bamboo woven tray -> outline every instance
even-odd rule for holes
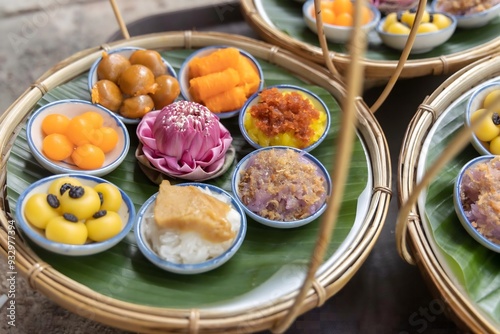
[[[138,251],[132,233],[117,246],[100,255],[76,259],[69,259],[49,253],[22,239],[22,231],[18,231],[16,264],[19,272],[26,276],[31,285],[57,303],[73,312],[111,326],[144,333],[176,332],[202,333],[242,333],[270,329],[287,313],[301,284],[317,235],[317,222],[300,229],[288,231],[269,229],[249,221],[247,237],[236,257],[215,272],[189,277],[169,274],[153,266]],[[101,55],[102,49],[133,46],[159,50],[177,70],[184,59],[196,48],[222,44],[242,48],[258,58],[264,69],[266,85],[282,82],[301,84],[311,89],[325,99],[333,118],[331,132],[323,144],[312,152],[330,169],[335,152],[334,145],[338,130],[339,104],[346,92],[341,82],[328,76],[326,69],[268,44],[235,35],[186,31],[146,35],[84,51],[69,58],[48,71],[13,104],[1,118],[2,171],[0,178],[3,190],[0,241],[2,253],[7,254],[7,225],[17,197],[27,184],[38,178],[48,175],[31,157],[24,138],[24,124],[31,111],[38,106],[71,94],[76,98],[90,99],[85,84],[90,65]],[[343,287],[360,267],[370,252],[382,228],[389,205],[391,181],[389,155],[385,138],[376,120],[362,100],[358,98],[356,105],[359,122],[348,186],[326,261],[318,271],[314,284],[300,308],[300,314],[321,305]],[[127,191],[137,208],[157,189],[140,170],[133,155],[135,142],[123,164],[105,177]],[[225,124],[233,135],[239,158],[251,149],[236,131],[236,120],[228,120]],[[212,182],[229,191],[228,174]]]
[[[454,211],[452,193],[454,180],[462,166],[471,159],[479,155],[470,144],[445,166],[434,179],[429,187],[421,193],[407,220],[407,233],[402,235],[410,246],[409,250],[402,249],[404,255],[411,256],[418,265],[432,289],[436,293],[446,302],[448,310],[457,324],[473,332],[482,333],[495,333],[500,327],[500,255],[486,249],[472,239],[461,225]],[[484,82],[493,81],[500,81],[500,56],[483,59],[466,67],[445,81],[421,106],[414,117],[407,131],[400,155],[398,181],[399,199],[401,203],[406,201],[425,171],[434,160],[446,150],[451,139],[464,125],[463,115],[469,98],[474,89]]]
[[[307,28],[302,17],[302,2],[287,0],[241,0],[243,12],[247,20],[258,33],[267,41],[287,49],[303,57],[319,63],[324,63],[324,57],[318,42],[318,37]],[[467,30],[457,30],[450,40],[443,45],[429,52],[419,55],[411,55],[404,65],[400,78],[409,78],[430,75],[452,74],[459,69],[479,59],[500,51],[500,37],[498,33],[500,29],[500,16],[498,18],[483,28]],[[369,45],[364,59],[366,79],[376,81],[387,81],[396,69],[401,52],[392,50],[376,42],[376,44]],[[350,61],[345,44],[329,43],[331,58],[340,73],[344,73]],[[375,41],[379,38],[374,31],[371,40]]]

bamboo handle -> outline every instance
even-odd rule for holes
[[[332,75],[339,75],[339,74],[333,63],[332,59],[330,58],[329,53],[328,45],[324,31],[324,27],[321,12],[321,6],[320,8],[321,1],[314,0],[314,9],[316,13],[316,21],[317,33],[319,41],[325,61],[325,63]]]
[[[375,102],[369,109],[374,113],[379,109],[390,93],[395,85],[402,71],[407,60],[414,43],[417,33],[418,26],[422,18],[426,8],[426,1],[420,0],[418,5],[414,23],[411,29],[406,43],[399,60],[396,69],[390,78],[384,89],[379,97]]]
[[[121,13],[117,5],[115,0],[109,0],[112,7],[113,11],[118,23],[123,36],[126,39],[130,39],[130,36],[127,28],[125,24]]]
[[[343,110],[336,156],[332,175],[332,181],[335,186],[328,201],[328,206],[321,219],[317,242],[313,251],[306,278],[292,306],[285,315],[273,328],[274,333],[284,333],[296,318],[301,308],[303,302],[314,283],[317,270],[322,263],[336,223],[340,209],[350,164],[355,133],[356,113],[356,99],[360,94],[363,82],[363,73],[364,69],[361,60],[366,47],[365,35],[361,29],[361,14],[364,1],[355,2],[353,35],[349,44],[349,48],[352,60],[347,70],[347,95],[342,104]],[[321,0],[315,0],[315,7],[319,8]],[[328,53],[324,53],[325,60],[329,57]]]

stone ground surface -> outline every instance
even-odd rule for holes
[[[382,234],[366,262],[344,288],[322,307],[299,317],[287,334],[376,333],[457,333],[457,329],[443,314],[441,301],[431,296],[417,269],[404,263],[396,254],[394,230],[397,208],[397,201],[395,195]],[[119,28],[107,0],[0,0],[0,113],[4,111],[40,76],[60,61],[79,51],[102,44]],[[7,306],[0,307],[0,333],[19,334],[56,334],[60,333],[83,334],[89,333],[110,334],[123,334],[127,332],[105,326],[65,310],[40,293],[35,291],[18,274],[16,284],[16,327],[7,326]],[[126,22],[130,22],[153,14],[205,5],[214,6],[230,3],[228,1],[212,0],[116,0]],[[393,172],[396,176],[397,153],[405,131],[405,127],[412,115],[398,114],[397,121],[399,126],[395,126],[392,111],[380,110],[376,115],[384,130],[397,129],[386,133],[391,152],[396,152],[393,157]],[[417,106],[432,90],[427,81],[404,82],[388,104]],[[4,257],[0,256],[0,306],[3,302],[2,295],[8,291],[7,266]],[[410,101],[399,101],[398,95],[405,96],[400,92],[426,86],[431,91],[412,94]],[[380,93],[376,92],[369,98],[373,100]]]

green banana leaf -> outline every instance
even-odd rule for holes
[[[135,304],[177,308],[206,307],[218,305],[250,293],[285,268],[304,273],[317,238],[318,221],[296,229],[285,230],[269,228],[250,220],[245,241],[239,251],[228,263],[211,272],[190,276],[171,274],[152,265],[139,251],[132,232],[115,247],[101,254],[74,258],[50,253],[27,241],[40,258],[68,277],[104,295]],[[357,210],[362,219],[366,214],[367,202],[361,204],[362,210],[358,206],[358,197],[369,184],[368,155],[359,137],[355,143],[352,163],[342,206],[331,244],[328,250],[328,258],[332,255],[353,228]],[[300,85],[311,90],[325,100],[332,117],[332,126],[327,138],[320,146],[311,152],[330,170],[335,153],[334,146],[339,129],[339,106],[330,93],[320,87],[304,83],[286,70],[259,59],[262,66],[266,85],[286,83]],[[27,144],[24,126],[15,141],[8,161],[7,172],[8,198],[11,209],[15,210],[16,198],[31,183],[50,174],[33,160]],[[137,210],[153,194],[157,192],[158,187],[147,179],[141,170],[134,156],[138,141],[135,135],[135,126],[128,126],[132,141],[130,150],[124,162],[105,178],[123,189],[132,199]],[[70,81],[50,91],[39,101],[38,106],[64,98],[90,99],[87,87],[87,72]],[[238,160],[253,149],[246,143],[239,131],[236,117],[222,121],[233,135]],[[178,70],[192,50],[171,50],[161,54]],[[236,161],[227,173],[209,182],[230,192],[230,180]],[[277,284],[277,292],[281,287]]]
[[[454,210],[453,197],[453,187],[455,179],[462,167],[469,161],[479,155],[470,144],[454,159],[446,166],[432,182],[425,195],[425,219],[430,232],[430,241],[437,246],[438,253],[444,262],[444,267],[448,273],[466,292],[469,298],[486,314],[500,325],[500,254],[491,251],[482,246],[471,237],[462,226]],[[442,154],[453,137],[464,125],[464,115],[470,94],[466,94],[452,106],[446,110],[434,127],[429,138],[429,149],[422,153],[426,168]]]
[[[302,3],[288,0],[253,0],[261,2],[264,13],[267,16],[277,29],[302,42],[319,47],[318,36],[308,28],[305,23],[302,14]],[[473,29],[457,29],[451,38],[445,43],[428,52],[420,54],[410,55],[408,59],[412,60],[439,57],[445,55],[449,55],[467,50],[487,43],[498,37],[498,33],[500,30],[500,17],[497,18],[484,27]],[[370,43],[365,55],[366,59],[377,61],[398,61],[402,52],[391,49],[382,44],[375,31],[372,31],[369,37]],[[329,43],[329,49],[336,52],[347,54],[347,49],[345,44],[333,43]]]

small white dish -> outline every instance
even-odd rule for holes
[[[353,27],[348,27],[329,24],[323,22],[323,30],[326,38],[330,41],[336,43],[344,43],[348,42],[351,35],[353,31]],[[313,32],[317,34],[316,19],[312,15],[312,9],[314,5],[314,0],[309,0],[304,3],[302,8],[302,12],[304,20],[306,24]],[[366,24],[360,27],[366,35],[375,28],[381,17],[380,11],[372,4],[367,4],[372,13],[372,20]]]
[[[302,87],[291,85],[284,85],[278,85],[266,87],[265,89],[277,88],[282,93],[297,92],[304,96],[306,96],[315,108],[326,115],[325,127],[323,132],[319,138],[315,142],[308,146],[300,149],[309,152],[317,147],[326,137],[329,131],[331,124],[331,117],[328,108],[322,99],[314,93]],[[243,107],[239,117],[239,127],[242,134],[246,141],[252,146],[257,149],[264,147],[259,144],[257,139],[250,136],[245,126],[245,119],[250,108],[258,103],[260,99],[259,94],[263,91],[261,90],[249,97],[249,98]],[[287,145],[278,145],[282,147]],[[248,117],[252,117],[249,114]]]
[[[151,196],[143,205],[139,210],[135,221],[134,231],[136,242],[140,250],[147,259],[155,265],[160,268],[167,271],[179,274],[196,274],[206,272],[218,268],[233,257],[243,243],[246,234],[247,224],[245,213],[236,200],[229,193],[218,187],[209,184],[197,183],[183,183],[175,186],[194,186],[207,189],[214,193],[224,196],[228,201],[231,207],[237,211],[240,217],[240,227],[238,232],[234,239],[232,244],[228,249],[218,256],[210,259],[204,262],[193,264],[181,264],[168,261],[159,256],[152,248],[146,234],[146,219],[153,219],[154,208],[156,199],[158,193]]]
[[[207,56],[219,49],[223,48],[227,48],[227,46],[217,45],[219,46],[210,46],[199,49],[194,52],[188,57],[185,60],[181,66],[179,72],[179,76],[178,78],[181,92],[181,96],[188,101],[194,101],[189,91],[189,65],[190,61],[196,57],[202,57]],[[264,85],[264,77],[262,69],[258,61],[249,53],[243,50],[239,49],[240,54],[249,59],[258,73],[260,78],[260,82],[259,86],[257,90],[261,90]],[[239,114],[241,109],[234,110],[225,112],[217,113],[215,114],[221,119],[225,119],[233,117]]]
[[[496,90],[500,90],[500,82],[493,82],[491,83],[483,84],[476,88],[469,99],[464,116],[466,126],[470,127],[471,123],[471,114],[476,111],[483,108],[483,103],[486,96],[491,92]],[[480,140],[475,133],[472,132],[471,143],[478,153],[482,155],[490,155],[492,154],[489,149],[489,143]]]
[[[455,210],[460,221],[463,226],[470,235],[479,243],[485,247],[500,254],[500,244],[494,242],[485,237],[482,233],[479,232],[477,228],[472,225],[472,223],[467,216],[462,203],[462,192],[463,194],[462,184],[464,177],[464,173],[469,169],[473,167],[479,163],[484,163],[488,162],[496,156],[486,155],[484,156],[480,156],[473,159],[463,166],[457,177],[455,181],[453,198]]]
[[[447,27],[434,32],[424,33],[418,33],[416,36],[410,53],[415,54],[419,54],[431,51],[434,48],[443,44],[451,38],[457,27],[457,21],[454,16],[446,13],[439,13],[446,16],[451,20],[451,24]],[[392,48],[400,51],[404,49],[408,38],[408,34],[397,34],[389,33],[383,30],[386,18],[384,18],[379,23],[376,29],[377,33],[384,44]]]
[[[34,112],[30,117],[26,125],[27,140],[30,150],[37,161],[46,169],[55,174],[72,173],[77,172],[97,176],[103,176],[111,172],[118,167],[125,158],[128,152],[130,145],[130,139],[128,131],[126,127],[116,114],[103,107],[84,100],[68,99],[52,102],[43,106]],[[114,129],[118,135],[118,141],[113,150],[105,154],[105,160],[102,166],[98,169],[86,170],[81,169],[72,162],[71,158],[61,161],[55,161],[48,158],[43,154],[42,148],[42,144],[44,136],[41,125],[44,118],[51,114],[63,114],[70,118],[80,115],[88,111],[98,112],[104,119],[103,125]]]
[[[92,90],[92,87],[97,83],[98,79],[97,72],[97,68],[99,64],[103,57],[99,57],[92,65],[90,68],[88,76],[88,85],[89,95]],[[128,59],[129,59],[132,54],[133,53],[138,50],[144,50],[144,48],[134,47],[123,47],[108,51],[107,54],[114,54],[116,53],[121,55]],[[137,124],[140,122],[140,118],[129,118],[121,116],[119,113],[115,113],[118,118],[125,124]],[[162,57],[163,62],[167,70],[167,74],[175,78],[178,78],[175,70],[167,60]]]
[[[121,241],[129,232],[133,225],[135,217],[135,210],[134,205],[129,197],[123,190],[119,189],[122,197],[122,202],[121,206],[117,212],[121,218],[124,225],[121,231],[115,236],[107,240],[100,242],[94,242],[90,241],[82,245],[77,245],[65,244],[49,240],[46,238],[43,230],[35,227],[26,220],[25,211],[26,202],[33,194],[40,193],[47,193],[51,183],[59,178],[68,177],[74,178],[84,185],[93,187],[102,182],[111,183],[103,179],[89,175],[75,173],[73,174],[63,174],[53,175],[42,179],[32,184],[22,192],[17,201],[15,214],[16,216],[16,223],[24,234],[32,241],[39,246],[54,253],[71,256],[82,256],[96,254],[109,249]]]
[[[466,29],[477,28],[482,27],[486,25],[500,14],[500,3],[484,11],[476,13],[464,15],[453,15],[456,19],[458,28]],[[431,8],[435,11],[444,11],[443,9],[437,6],[437,1],[435,0],[431,3]]]
[[[258,149],[248,154],[237,164],[231,181],[232,191],[238,204],[242,206],[249,218],[250,218],[264,225],[281,229],[286,229],[299,227],[310,223],[321,216],[326,209],[327,205],[327,201],[331,194],[332,188],[332,182],[328,172],[320,161],[310,154],[302,150],[284,146],[272,146]],[[265,218],[248,208],[243,201],[239,191],[239,187],[242,171],[244,171],[255,156],[268,150],[292,150],[298,153],[310,163],[311,163],[317,168],[317,172],[324,178],[325,197],[324,201],[315,212],[305,218],[288,221],[281,221]]]

